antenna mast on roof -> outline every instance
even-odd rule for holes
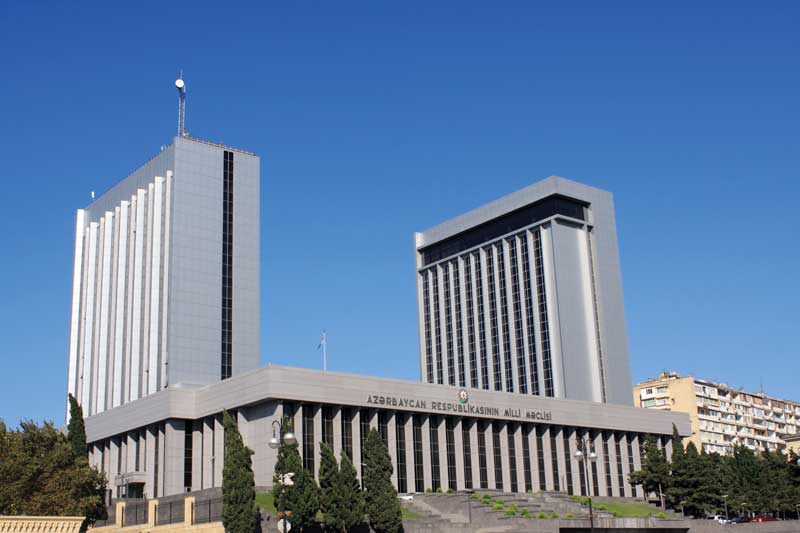
[[[184,80],[182,78],[182,71],[181,71],[178,78],[175,82],[175,85],[179,92],[179,107],[178,128],[180,137],[187,137],[188,135],[185,129],[185,108],[186,88]]]

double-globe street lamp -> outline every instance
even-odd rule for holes
[[[272,421],[273,434],[268,444],[273,449],[278,450],[279,455],[284,446],[290,446],[296,443],[296,438],[294,434],[290,429],[284,430],[284,425],[278,420]],[[282,527],[283,533],[288,533],[288,522],[286,512],[286,503],[285,490],[281,490],[281,501]],[[291,483],[291,477],[294,473],[281,473],[281,477],[280,481],[283,485],[287,485]],[[276,428],[277,426],[278,436],[276,436]]]
[[[584,469],[588,497],[590,524],[590,528],[592,531],[594,527],[593,518],[592,495],[592,481],[590,477],[589,462],[593,463],[597,461],[597,456],[589,439],[584,437],[584,438],[577,441],[578,448],[575,453],[575,456]]]

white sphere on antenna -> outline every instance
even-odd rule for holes
[[[175,82],[176,87],[179,89],[183,89],[185,86],[185,84],[183,80],[179,78]]]

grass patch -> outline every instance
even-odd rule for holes
[[[405,507],[401,507],[402,519],[407,520],[418,520],[424,518],[424,516],[409,509]]]
[[[602,503],[597,503],[593,508],[599,511],[605,511],[610,513],[617,517],[627,518],[628,517],[644,517],[655,516],[658,512],[654,510],[651,506],[641,503],[604,502]]]
[[[257,506],[261,509],[273,515],[277,515],[277,511],[275,507],[272,493],[257,493],[255,498]]]

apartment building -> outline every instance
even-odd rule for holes
[[[634,404],[638,407],[653,409],[685,412],[690,415],[692,436],[684,441],[686,445],[690,440],[708,452],[729,453],[734,444],[744,445],[754,450],[787,450],[787,440],[800,431],[800,403],[772,397],[762,392],[756,393],[736,389],[725,384],[696,378],[690,376],[684,377],[674,372],[663,372],[657,377],[643,382],[633,387]]]

